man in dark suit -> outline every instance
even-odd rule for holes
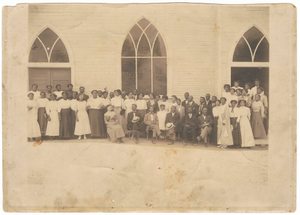
[[[192,108],[192,112],[197,118],[198,112],[198,106],[193,100],[193,96],[190,95],[188,98],[188,102],[185,107],[186,114],[186,116],[188,112],[188,108]]]
[[[128,113],[127,122],[127,128],[130,133],[134,136],[136,137],[136,144],[140,143],[139,142],[139,130],[141,121],[141,117],[140,113],[138,113],[136,109],[137,109],[137,105],[136,104],[132,104],[132,112]],[[137,116],[138,118],[139,116],[139,120],[134,122],[133,123],[133,118]]]
[[[183,101],[182,102],[182,106],[185,107],[186,107],[186,106],[188,103],[189,92],[186,92],[184,95],[185,100]]]
[[[207,113],[208,115],[212,115],[212,100],[210,100],[210,94],[206,94],[206,97],[205,102],[207,109],[208,107],[208,112]]]
[[[133,95],[133,99],[136,100],[138,99],[138,90],[136,89],[134,89],[132,93]]]
[[[206,148],[208,145],[207,135],[211,133],[212,129],[213,119],[211,115],[208,115],[208,108],[206,107],[204,107],[202,111],[202,115],[198,117],[198,126],[201,132],[201,133],[197,138],[199,142],[203,139],[205,143]],[[196,146],[196,144],[193,145]]]
[[[192,138],[192,142],[195,143],[196,143],[197,125],[197,118],[196,114],[193,113],[193,111],[192,107],[189,107],[188,110],[187,114],[183,117],[181,123],[183,126],[183,133],[184,145],[187,145],[187,138],[188,134],[191,134]]]
[[[171,123],[175,126],[168,130],[167,131],[166,136],[170,138],[171,142],[167,144],[169,145],[174,144],[175,138],[175,131],[177,127],[180,123],[180,116],[178,112],[176,110],[176,106],[171,106],[171,112],[166,115],[165,125],[166,124]]]

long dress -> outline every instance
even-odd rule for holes
[[[36,101],[34,100],[28,100],[27,103],[27,107],[32,107],[32,109],[27,111],[27,137],[29,138],[33,138],[40,137],[41,135],[39,125],[37,119],[37,108],[38,106]]]
[[[87,102],[85,101],[79,102],[81,101],[77,101],[76,106],[77,116],[79,120],[80,121],[76,121],[75,130],[74,134],[77,135],[81,135],[90,134],[91,132],[89,118],[86,110],[87,104]]]
[[[73,137],[71,135],[71,104],[70,100],[69,100],[62,99],[58,101],[59,110],[61,118],[60,123],[60,138],[69,138]]]
[[[213,119],[214,119],[213,123],[212,138],[212,142],[216,144],[217,144],[218,140],[218,126],[219,110],[219,106],[215,106],[212,110],[213,114]]]
[[[47,116],[48,114],[51,120],[49,121],[48,122],[47,126],[46,135],[51,136],[59,136],[59,119],[58,112],[59,108],[58,105],[58,101],[52,101],[52,100],[48,102],[46,108]]]
[[[229,108],[227,104],[226,104],[219,106],[219,110],[218,129],[218,144],[225,145],[233,145],[233,142],[231,128],[230,123]],[[225,125],[222,124],[225,123]]]
[[[70,124],[71,138],[76,138],[74,134],[75,130],[76,120],[76,113],[75,115],[76,108],[76,104],[78,100],[77,99],[73,99],[69,102],[71,103],[70,118],[71,118],[70,120],[71,126]]]
[[[101,102],[101,100],[98,96],[96,99],[92,97],[88,99],[87,105],[90,106],[89,113],[89,118],[91,134],[91,137],[105,137],[105,130],[103,125],[104,121],[103,115],[100,110],[100,107],[104,105]]]
[[[252,106],[252,112],[253,110],[252,117],[251,125],[252,129],[254,138],[258,138],[263,139],[267,138],[266,135],[265,128],[263,124],[264,111],[264,107],[261,101],[253,101]]]
[[[47,98],[40,98],[37,100],[38,108],[38,121],[42,137],[43,136],[44,136],[46,132],[47,125],[46,110],[46,106],[49,101]]]
[[[168,112],[164,110],[162,111],[158,111],[157,114],[158,119],[159,123],[159,129],[164,131],[165,130],[166,130],[165,124],[166,116]]]
[[[250,147],[255,146],[255,143],[253,135],[252,130],[250,123],[250,115],[251,117],[250,109],[244,106],[239,108],[240,125],[241,141],[241,147]]]
[[[111,141],[115,141],[119,138],[121,138],[125,136],[125,135],[122,128],[120,124],[107,124],[107,132],[109,136]],[[117,119],[116,113],[113,111],[109,111],[111,112],[106,112],[104,116],[105,118],[105,122],[115,122]]]

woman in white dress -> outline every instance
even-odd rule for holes
[[[79,138],[80,140],[82,135],[83,135],[85,140],[86,138],[86,134],[90,134],[91,132],[89,120],[89,119],[86,109],[87,111],[87,102],[83,100],[84,96],[82,93],[80,96],[79,94],[79,99],[77,103],[76,104],[76,113],[75,111],[76,117],[76,123],[75,130],[74,134],[79,136],[78,140]]]
[[[27,107],[28,111],[27,112],[27,136],[29,141],[31,141],[34,139],[32,138],[37,138],[41,136],[39,125],[37,119],[37,113],[38,107],[37,103],[34,99],[34,94],[32,93],[28,93]]]
[[[105,122],[107,126],[107,132],[111,141],[115,142],[116,141],[119,143],[123,143],[123,141],[122,139],[125,135],[122,128],[120,124],[118,124],[118,121],[116,113],[114,112],[112,106],[109,105],[107,108],[108,110],[105,114],[104,116]]]
[[[230,123],[230,120],[229,107],[227,103],[226,98],[222,97],[221,96],[220,102],[221,100],[221,104],[219,108],[218,130],[218,143],[220,148],[226,149],[228,145],[233,145],[233,141]]]
[[[38,122],[39,124],[42,137],[44,137],[46,132],[47,124],[46,106],[49,101],[46,97],[46,93],[45,92],[41,92],[40,94],[40,98],[37,100],[38,108]]]
[[[123,104],[123,100],[121,94],[121,90],[117,89],[119,90],[114,90],[114,96],[111,100],[111,104],[118,119],[118,122],[121,126],[127,130],[127,128],[124,127],[126,127],[128,126],[126,125],[128,124],[124,125],[123,125],[125,120],[125,116],[121,115],[121,112]]]
[[[159,128],[160,130],[165,132],[166,128],[165,129],[165,124],[166,116],[168,112],[166,111],[165,110],[165,106],[166,105],[162,104],[160,106],[160,111],[157,112],[157,115],[159,123]]]
[[[50,136],[50,138],[52,141],[54,137],[58,137],[59,135],[59,112],[58,101],[56,101],[56,96],[55,94],[51,94],[50,97],[51,100],[47,103],[46,108],[46,112],[48,117],[47,119],[48,121],[46,133],[47,136]]]
[[[34,99],[35,101],[39,99],[40,98],[40,94],[41,92],[36,89],[38,89],[38,85],[37,84],[33,84],[31,89],[32,90],[27,93],[33,93],[34,97]]]
[[[252,130],[250,123],[250,117],[251,115],[250,110],[249,108],[244,105],[246,105],[246,101],[244,100],[240,100],[239,103],[239,113],[240,123],[241,143],[241,147],[251,147],[255,146],[255,143],[253,135]]]
[[[170,111],[170,105],[172,104],[167,101],[168,100],[168,96],[167,95],[163,95],[162,98],[162,103],[160,103],[165,105],[165,111],[169,113]]]

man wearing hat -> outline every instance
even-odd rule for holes
[[[198,117],[198,125],[200,129],[201,133],[197,138],[199,142],[203,139],[206,147],[208,146],[208,142],[207,138],[208,134],[210,134],[212,130],[213,119],[212,116],[207,114],[208,110],[207,106],[206,108],[205,106],[202,111],[202,115]],[[196,146],[196,144],[193,145]]]
[[[171,106],[171,112],[166,115],[166,121],[165,119],[166,129],[167,131],[166,136],[170,138],[171,142],[167,144],[169,145],[174,144],[175,138],[175,130],[178,125],[180,122],[180,116],[178,112],[176,110],[176,106]]]
[[[136,104],[132,104],[132,112],[128,113],[127,122],[127,128],[129,132],[130,133],[134,136],[136,137],[136,144],[140,143],[139,142],[139,130],[141,121],[141,117],[140,113],[137,112],[137,106]]]

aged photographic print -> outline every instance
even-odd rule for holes
[[[4,184],[4,210],[18,212],[66,211],[79,212],[284,212],[295,211],[296,122],[291,117],[296,112],[296,68],[296,25],[296,8],[290,4],[256,5],[173,4],[24,4],[3,8],[3,104],[4,126],[3,130]],[[278,166],[278,160],[285,160]]]

